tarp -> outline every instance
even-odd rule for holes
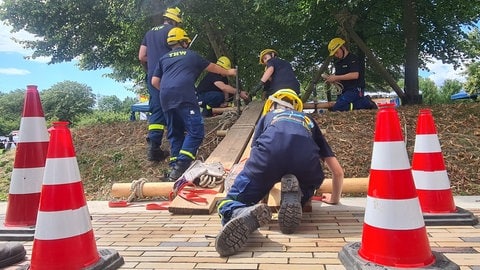
[[[138,103],[131,105],[131,112],[130,119],[131,121],[135,121],[136,119],[135,113],[137,112],[142,113],[148,113],[149,111],[149,107],[148,102],[140,102],[142,103]],[[147,119],[142,119],[142,115],[140,115],[140,120],[145,120]]]
[[[134,112],[149,112],[149,107],[148,102],[141,102],[143,103],[138,103],[131,105],[131,111]]]

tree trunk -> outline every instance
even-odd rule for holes
[[[418,18],[416,14],[416,0],[403,0],[404,8],[403,26],[404,30],[406,59],[405,66],[405,92],[406,96],[402,100],[403,104],[422,104],[422,98],[419,92],[418,69],[419,65],[418,32]]]

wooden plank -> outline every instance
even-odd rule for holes
[[[253,102],[246,107],[237,121],[229,130],[226,135],[220,143],[207,159],[204,163],[221,162],[224,167],[229,172],[240,159],[246,148],[250,146],[249,142],[252,136],[256,124],[263,108],[263,102]],[[202,194],[201,196],[207,200],[207,204],[196,204],[177,196],[177,197],[173,199],[169,207],[169,212],[176,214],[211,214],[215,209],[216,201],[222,197],[223,186],[220,185],[212,189],[220,193],[218,194]],[[202,188],[197,188],[201,190]]]
[[[263,108],[264,102],[260,101],[256,101],[250,103],[244,108],[240,117],[239,118],[231,128],[236,127],[245,126],[252,127],[254,128],[261,115]]]

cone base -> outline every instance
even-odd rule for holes
[[[473,226],[479,223],[478,218],[472,213],[466,210],[456,206],[456,211],[453,213],[423,213],[424,222],[426,226],[461,226],[465,225],[469,226]]]
[[[98,253],[100,258],[98,262],[93,265],[80,269],[83,270],[112,270],[120,268],[124,263],[124,259],[120,256],[116,250],[110,249],[98,249]],[[31,269],[29,264],[24,266],[23,266],[17,270],[26,270]]]
[[[34,238],[35,230],[35,226],[31,227],[7,227],[2,225],[4,224],[2,221],[0,228],[0,241],[32,241]]]
[[[386,266],[381,265],[368,261],[364,259],[359,256],[358,251],[362,243],[358,242],[346,244],[339,253],[338,257],[346,269],[353,270],[405,270],[406,268],[402,268]],[[432,252],[435,258],[435,262],[431,265],[419,268],[407,268],[409,269],[417,269],[440,270],[460,270],[460,267],[448,259],[447,257],[440,253],[433,251]]]

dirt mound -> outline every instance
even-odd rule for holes
[[[146,161],[146,146],[145,137],[147,133],[147,123],[143,121],[119,123],[72,129],[74,144],[76,149],[78,162],[88,200],[101,200],[110,199],[110,191],[113,183],[130,182],[143,177],[151,181],[159,181],[169,169],[168,161],[154,163]],[[457,104],[429,106],[432,111],[452,188],[455,195],[480,195],[480,177],[478,172],[480,167],[480,102],[466,102]],[[375,127],[376,111],[363,110],[350,112],[330,112],[319,114],[313,114],[344,168],[346,178],[366,177],[369,173]],[[419,110],[427,106],[402,106],[397,109],[406,140],[409,157],[413,154],[415,138],[416,122]],[[217,137],[214,129],[219,127],[220,116],[206,119],[205,126],[207,135],[199,151],[198,158],[206,159],[223,137]],[[168,141],[163,146],[168,150]],[[328,178],[330,173],[326,172]]]

